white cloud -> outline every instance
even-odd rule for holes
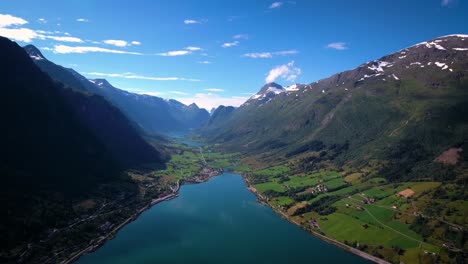
[[[188,93],[177,91],[167,91],[170,93],[180,95],[188,95]]]
[[[265,52],[249,53],[243,54],[243,57],[256,58],[271,58],[276,55],[284,56],[287,55],[293,55],[299,53],[297,50],[284,50],[286,51],[269,52]]]
[[[110,39],[108,40],[107,40],[102,41],[106,44],[113,45],[119,47],[125,47],[129,45],[127,41],[121,40],[114,40]]]
[[[28,23],[29,22],[19,17],[17,17],[7,14],[0,14],[0,27],[6,27],[14,25],[23,25]]]
[[[87,46],[77,46],[73,47],[64,45],[55,45],[53,49],[54,54],[55,53],[61,54],[78,53],[87,53],[94,52],[109,53],[122,54],[143,55],[142,53],[132,52],[123,51],[119,50],[108,49],[99,47]]]
[[[221,105],[230,106],[235,106],[235,107],[239,106],[250,98],[246,96],[241,96],[223,97],[219,95],[211,93],[196,93],[195,96],[187,98],[174,98],[177,100],[187,105],[195,103],[200,107],[209,110],[213,108],[216,108]]]
[[[241,43],[238,41],[233,41],[235,42],[230,42],[222,44],[222,47],[225,48],[233,47],[238,45],[239,44]]]
[[[296,67],[294,67],[294,61],[292,61],[285,65],[281,65],[277,66],[271,70],[265,80],[266,83],[274,82],[277,78],[281,78],[291,82],[294,82],[297,77],[297,76],[301,74],[301,69]]]
[[[200,61],[197,63],[204,64],[212,64],[210,63],[212,62],[208,61],[204,60],[206,61]]]
[[[79,18],[75,20],[78,22],[89,22],[89,20],[84,18]]]
[[[272,9],[281,7],[283,4],[283,2],[273,2],[269,7],[269,9]]]
[[[43,18],[39,18],[38,20],[37,18],[37,22],[41,24],[43,24],[47,23],[47,20]]]
[[[62,42],[71,42],[80,43],[84,41],[80,39],[75,37],[70,36],[65,33],[66,36],[49,36],[52,34],[60,34],[63,32],[57,31],[53,32],[41,30],[34,30],[27,28],[7,28],[10,26],[19,25],[23,25],[29,22],[21,18],[8,15],[0,15],[0,35],[17,41],[30,42],[34,39],[51,39]],[[43,21],[44,24],[46,19],[40,18],[37,22]]]
[[[243,55],[244,57],[255,58],[271,58],[273,56],[271,52],[261,52],[257,53],[247,53]]]
[[[238,35],[234,35],[233,38],[236,39],[247,39],[249,38],[248,34],[236,34]]]
[[[33,40],[31,39],[39,38],[43,38],[43,37],[34,31],[30,29],[26,28],[20,28],[16,29],[4,28],[0,27],[0,36],[3,36],[17,41],[30,42]]]
[[[189,46],[185,48],[187,50],[192,51],[196,51],[203,50],[199,47]]]
[[[86,74],[95,76],[108,77],[120,78],[131,79],[140,79],[144,80],[161,81],[184,81],[197,82],[201,80],[197,79],[188,78],[174,77],[151,77],[138,75],[131,73],[111,73],[91,72],[86,72],[88,73],[83,73]]]
[[[141,42],[137,41],[131,41],[131,44],[134,45],[141,45]]]
[[[45,38],[51,39],[62,42],[66,42],[81,43],[84,41],[79,38],[67,36],[61,36],[63,37],[57,36],[45,36]]]
[[[164,56],[182,56],[190,54],[190,51],[184,50],[177,50],[175,51],[171,51],[162,53],[158,53],[155,55]]]
[[[204,91],[217,92],[224,92],[224,90],[219,88],[208,88],[203,90],[206,90]]]
[[[346,43],[342,42],[333,42],[335,43],[330,43],[325,47],[337,50],[343,50],[347,49]]]
[[[187,19],[183,21],[185,22],[183,23],[188,24],[201,24],[202,22],[202,20],[195,20],[191,19]]]

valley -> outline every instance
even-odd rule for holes
[[[0,264],[46,264],[247,263],[297,263],[468,264],[468,64],[467,3],[458,0],[330,1],[221,1],[93,1],[18,0],[2,2],[0,16],[0,183]]]
[[[121,228],[134,221],[144,212],[157,204],[177,197],[181,185],[187,184],[202,183],[222,173],[224,168],[230,165],[231,160],[235,159],[236,155],[224,155],[220,153],[212,152],[202,155],[207,149],[194,147],[174,142],[169,145],[172,152],[171,158],[167,163],[166,170],[130,170],[126,172],[131,180],[136,184],[136,191],[125,190],[121,191],[114,190],[111,196],[106,197],[101,194],[90,195],[87,199],[74,201],[73,207],[75,216],[71,218],[65,226],[57,226],[49,230],[39,242],[21,245],[16,249],[21,251],[18,261],[49,263],[71,263],[75,261],[82,255],[96,250],[109,240],[114,238]]]

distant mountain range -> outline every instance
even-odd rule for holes
[[[468,35],[451,35],[438,38],[412,46],[381,58],[361,65],[355,69],[339,73],[325,79],[305,85],[296,85],[285,88],[275,83],[266,84],[261,90],[236,110],[222,107],[216,110],[208,123],[200,130],[202,135],[212,142],[221,143],[227,148],[263,157],[267,160],[283,159],[311,151],[324,151],[336,162],[354,161],[361,162],[373,158],[387,160],[398,151],[402,157],[415,155],[416,150],[418,157],[407,158],[408,173],[399,173],[399,178],[411,173],[410,162],[429,162],[449,147],[467,144],[468,136]],[[404,162],[396,159],[395,163]]]
[[[165,134],[172,132],[188,131],[197,128],[207,121],[210,115],[205,109],[200,109],[195,103],[187,106],[173,99],[165,99],[153,96],[128,92],[117,88],[113,86],[105,79],[88,79],[74,70],[60,66],[46,59],[40,51],[34,45],[27,45],[24,48],[33,60],[42,70],[48,74],[55,80],[59,81],[72,88],[93,93],[102,96],[116,106],[141,128],[148,135]]]

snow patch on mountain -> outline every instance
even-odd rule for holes
[[[44,57],[43,57],[39,55],[30,55],[30,59],[31,58],[35,60],[44,60]]]
[[[439,67],[443,70],[449,69],[450,70],[448,71],[453,71],[453,70],[448,68],[450,67],[445,63],[437,62],[435,62],[435,65]]]
[[[295,84],[285,87],[286,91],[289,92],[298,91],[299,89],[298,85],[296,84]]]
[[[381,67],[389,67],[393,66],[390,62],[382,61],[375,61],[371,63],[373,63],[368,69],[378,72],[384,72],[383,68]],[[389,66],[390,65],[392,66]]]
[[[284,92],[285,92],[285,91],[284,87],[283,89],[281,89],[274,87],[269,87],[266,91],[266,93],[270,93],[271,92],[275,94],[280,94]]]

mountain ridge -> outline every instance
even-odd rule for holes
[[[461,86],[466,78],[467,52],[462,50],[468,43],[468,38],[464,40],[466,35],[452,35],[437,38],[411,46],[373,61],[362,64],[354,69],[335,74],[327,78],[305,85],[294,91],[278,93],[259,104],[252,104],[253,97],[229,115],[228,120],[223,121],[224,126],[219,126],[214,122],[202,128],[201,133],[214,142],[223,142],[233,146],[237,150],[248,151],[252,150],[259,151],[275,148],[286,150],[296,144],[298,149],[301,144],[306,144],[318,136],[331,144],[331,138],[325,135],[326,128],[335,121],[337,112],[356,98],[364,98],[374,105],[386,114],[381,116],[389,122],[394,122],[408,114],[405,110],[395,106],[378,103],[384,98],[398,100],[399,89],[415,85],[430,87],[429,93],[444,93],[440,86],[445,85],[450,80],[443,76],[452,76]],[[401,98],[407,100],[417,95],[409,94]],[[354,138],[347,136],[341,143]],[[261,129],[255,124],[262,124],[266,126]],[[393,127],[397,124],[385,124]],[[425,91],[414,91],[419,94]],[[339,131],[334,129],[333,135]],[[438,43],[437,46],[428,43]],[[260,91],[265,90],[267,84]],[[389,109],[382,109],[385,105]],[[379,120],[376,115],[373,119]],[[228,138],[232,140],[222,140]]]
[[[16,43],[0,36],[0,74],[3,103],[0,105],[2,120],[7,128],[0,131],[2,147],[0,152],[1,208],[8,215],[0,220],[0,234],[2,235],[0,259],[10,264],[19,256],[9,254],[16,247],[28,241],[38,241],[48,229],[60,225],[65,226],[75,212],[72,205],[74,201],[92,196],[97,197],[107,195],[107,191],[113,188],[134,193],[136,186],[124,172],[128,169],[140,169],[148,165],[162,167],[165,154],[157,150],[143,140],[125,116],[116,108],[99,96],[67,88],[62,84],[54,81],[32,62],[37,58],[32,58]]]
[[[101,78],[91,79],[86,78],[75,70],[58,65],[46,59],[42,54],[38,55],[39,50],[34,45],[26,45],[24,48],[37,65],[54,79],[63,83],[70,87],[80,90],[100,95],[117,107],[144,132],[149,135],[156,136],[178,131],[187,131],[198,128],[209,119],[209,113],[204,109],[200,109],[199,107],[187,106],[173,99],[164,99],[159,97],[148,95],[132,93],[115,87],[105,79]]]

